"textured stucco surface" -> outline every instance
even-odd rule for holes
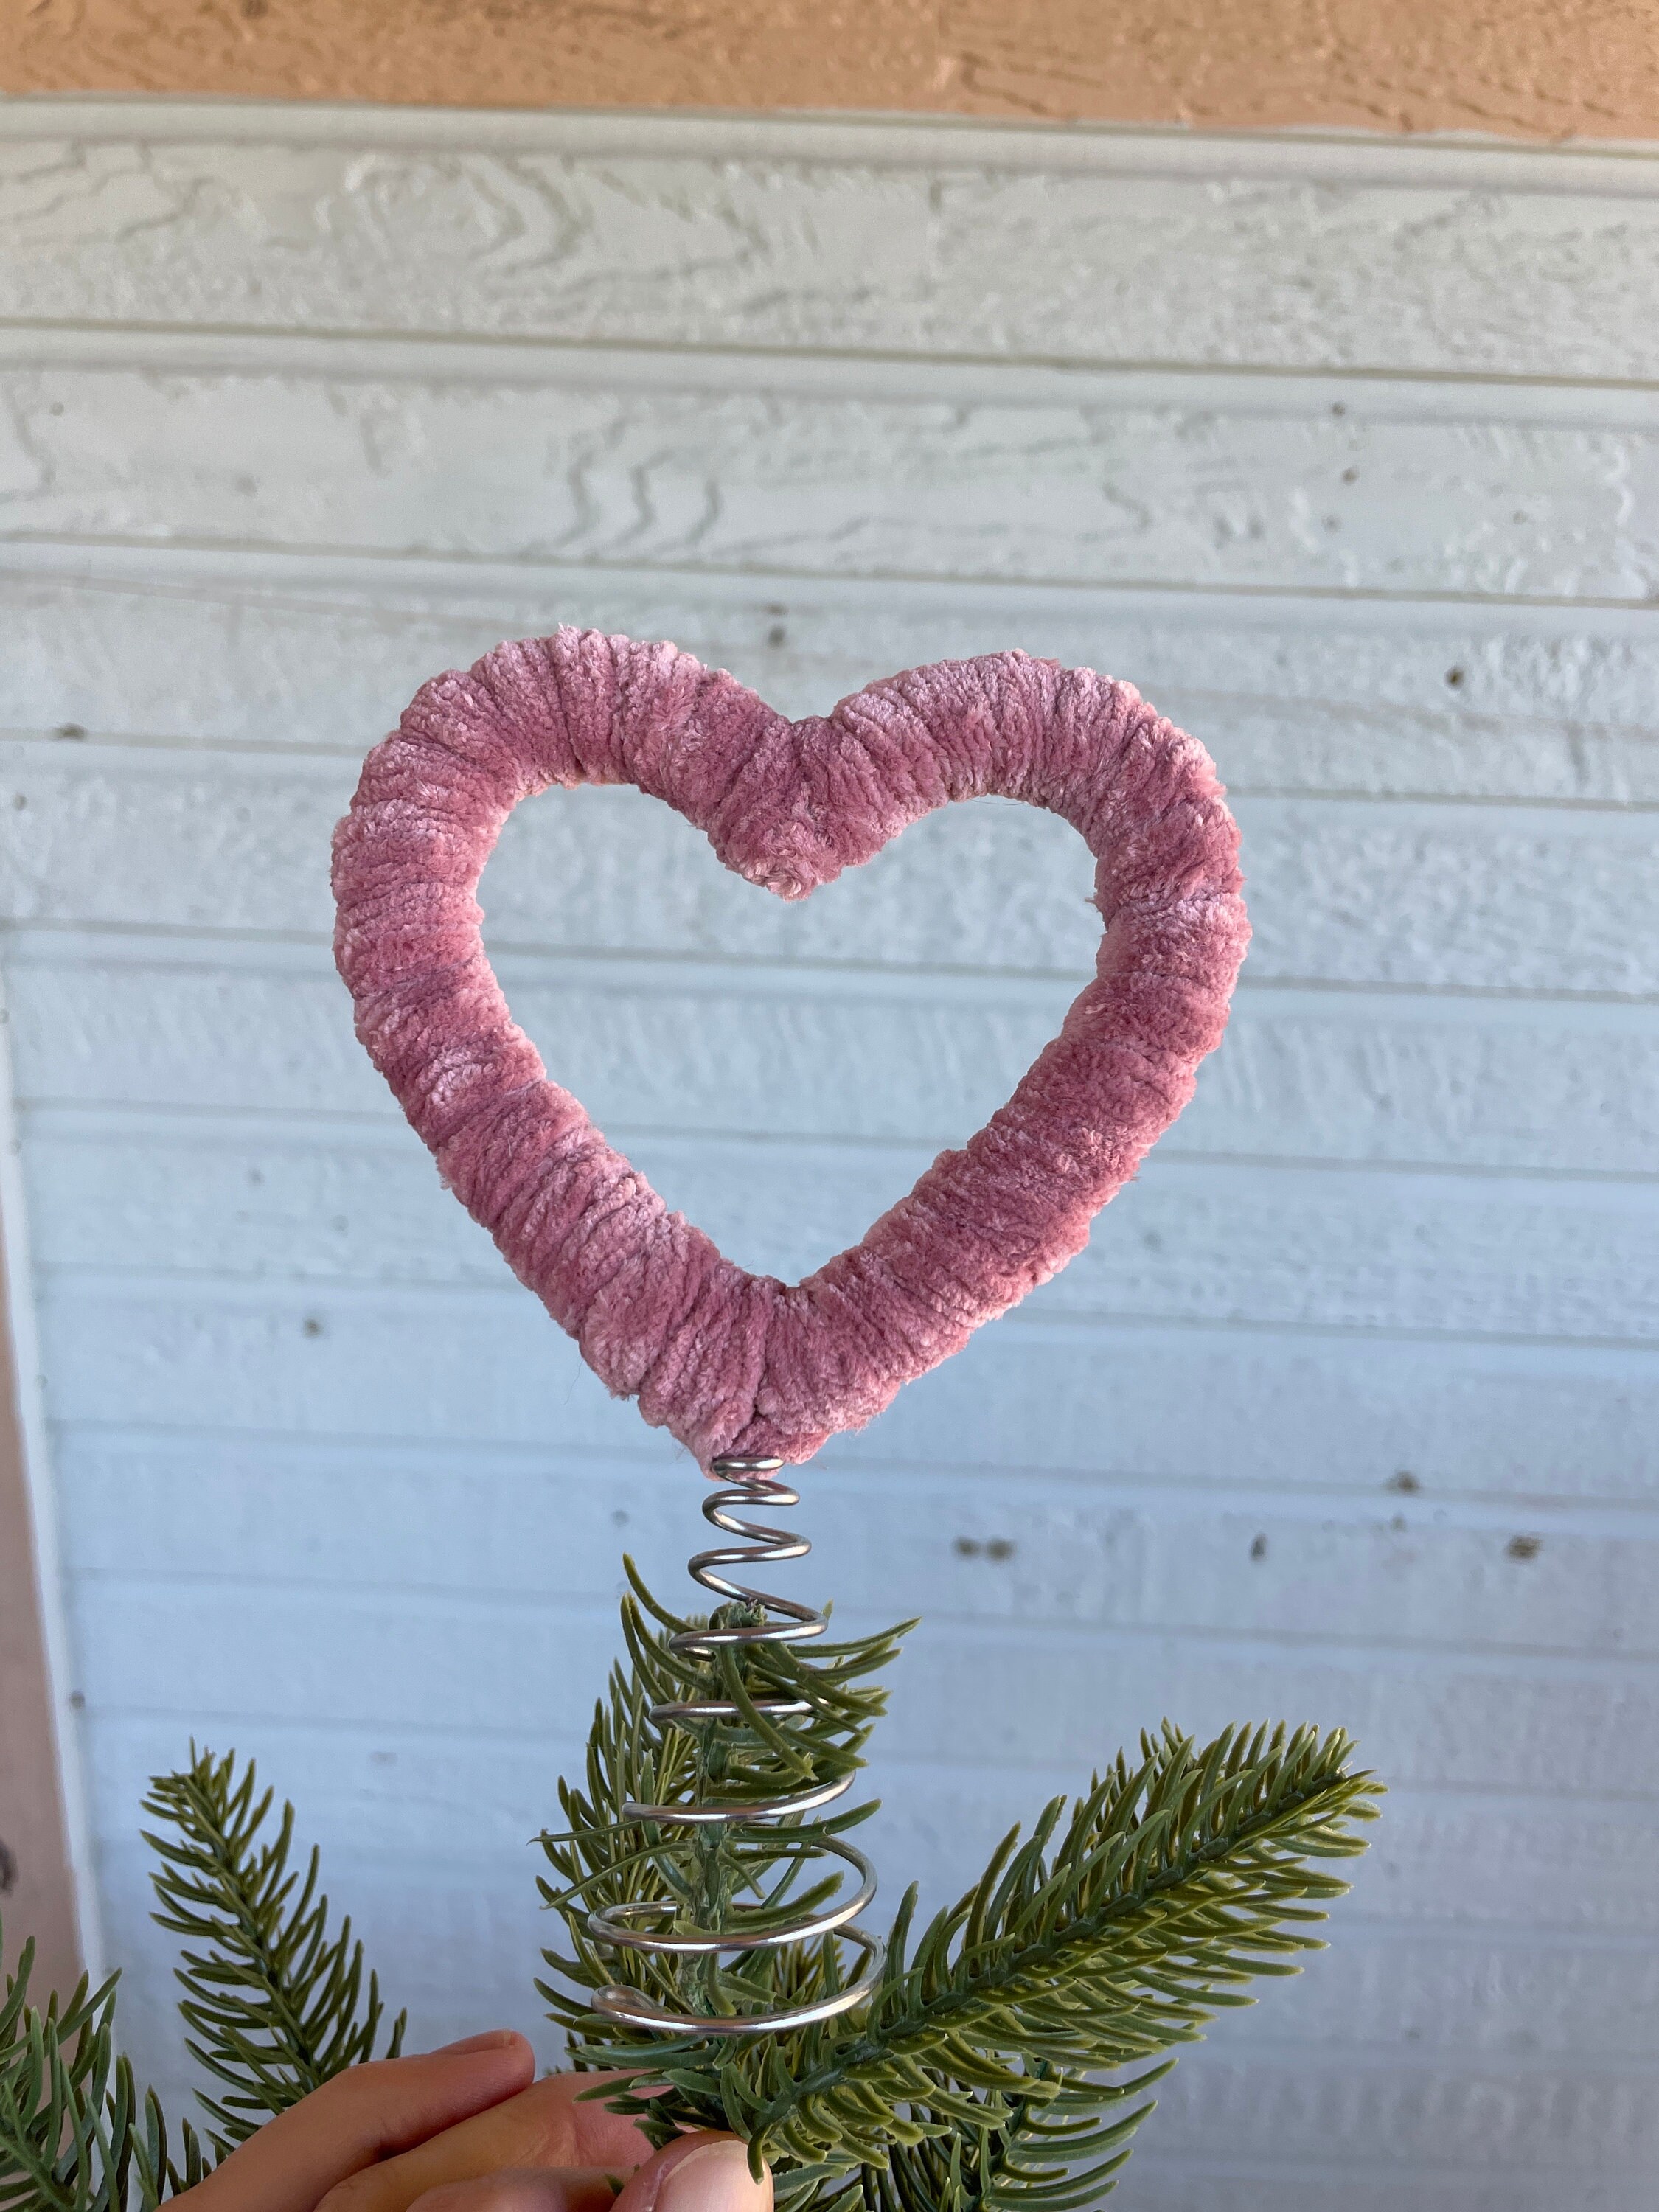
[[[1224,0],[13,0],[0,22],[0,86],[8,90],[171,91],[488,106],[564,105],[898,109],[1061,119],[1188,120],[1212,126],[1335,125],[1410,131],[1476,130],[1523,136],[1652,137],[1659,126],[1659,11],[1642,0],[1260,0],[1248,8]]]

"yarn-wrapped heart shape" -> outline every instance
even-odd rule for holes
[[[355,1000],[357,1033],[454,1190],[605,1383],[707,1462],[725,1451],[805,1460],[831,1433],[859,1425],[1064,1264],[1085,1243],[1091,1223],[1189,1099],[1199,1060],[1218,1043],[1247,937],[1235,828],[1207,754],[1123,684],[1014,652],[934,665],[872,684],[823,716],[790,721],[731,677],[672,647],[563,628],[550,638],[509,644],[422,687],[392,734],[370,753],[334,848],[337,966]],[[944,804],[994,793],[1050,810],[1074,825],[1097,859],[1097,901],[1105,925],[1095,975],[1008,1101],[960,1151],[946,1151],[859,1242],[796,1285],[748,1273],[663,1200],[555,1081],[512,1017],[483,946],[477,881],[507,814],[532,793],[582,784],[633,784],[704,830],[720,861],[754,884],[794,900],[869,859],[908,824]]]

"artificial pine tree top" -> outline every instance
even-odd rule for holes
[[[849,2196],[898,2212],[1063,2212],[1107,2191],[1151,2102],[1144,2094],[1215,2009],[1243,2002],[1253,1976],[1292,1972],[1326,1903],[1346,1887],[1322,1863],[1358,1853],[1376,1790],[1370,1777],[1349,1771],[1347,1738],[1310,1730],[1231,1729],[1201,1750],[1170,1724],[1038,1814],[1029,1837],[1006,1836],[975,1887],[915,1931],[916,1889],[902,1899],[876,1975],[860,1972],[869,1941],[837,1914],[839,1840],[877,1807],[836,1810],[885,1704],[882,1676],[912,1624],[838,1644],[810,1643],[815,1617],[712,1571],[807,1547],[731,1516],[736,1487],[705,1504],[716,1526],[762,1540],[692,1561],[699,1579],[732,1595],[710,1616],[680,1618],[653,1597],[631,1565],[622,1619],[629,1664],[615,1668],[590,1730],[585,1789],[560,1785],[565,1828],[542,1839],[556,1880],[539,1886],[564,1923],[568,1948],[544,1954],[556,1978],[540,1984],[578,2066],[629,2077],[601,2092],[660,2144],[684,2127],[730,2128],[773,2170],[779,2203],[816,2212]],[[627,1955],[638,1980],[618,1990],[614,1930],[647,1923]],[[812,1808],[779,1819],[773,1809],[789,1790]],[[714,1932],[748,1947],[674,1946]],[[787,1940],[801,1922],[828,1923],[814,1939]],[[761,1484],[772,1504],[797,1502],[783,1485]],[[788,2026],[793,2015],[822,2008],[830,2016]],[[869,1984],[863,2002],[839,2009],[848,1992]]]
[[[582,1784],[560,1784],[562,1827],[541,1839],[553,1875],[538,1885],[565,1929],[540,1988],[593,2090],[660,2143],[688,2126],[732,2130],[772,2168],[780,2203],[809,2212],[844,2202],[869,2212],[1070,2212],[1106,2194],[1152,2103],[1146,2093],[1216,2009],[1247,2002],[1252,1978],[1293,1972],[1342,1883],[1328,1863],[1360,1852],[1376,1790],[1340,1734],[1233,1728],[1201,1749],[1169,1724],[1000,1843],[975,1887],[917,1930],[914,1887],[902,1901],[868,1996],[848,2010],[775,2035],[728,2033],[732,2018],[806,2008],[843,1996],[862,1956],[844,1923],[811,1942],[626,1953],[635,1981],[618,1989],[617,1948],[594,1936],[620,1905],[647,1906],[655,1937],[710,1929],[748,1940],[833,1907],[836,1881],[821,1855],[877,1809],[873,1804],[745,1820],[787,1790],[839,1803],[885,1704],[882,1680],[904,1628],[839,1642],[701,1643],[700,1631],[760,1626],[761,1609],[740,1598],[696,1620],[675,1615],[652,1596],[631,1565],[622,1617],[625,1653],[596,1709]],[[145,1808],[174,1832],[154,1835],[160,1923],[186,1938],[180,2005],[191,2053],[214,2078],[205,2147],[185,2122],[174,2140],[153,2095],[141,2098],[114,2046],[114,1984],[38,2013],[27,2005],[27,1948],[0,2004],[0,2212],[143,2212],[186,2189],[258,2124],[347,2066],[401,2046],[348,1922],[333,1936],[313,1851],[302,1875],[291,1865],[293,1808],[264,1839],[272,1798],[233,1757],[203,1753],[155,1785]],[[596,2007],[605,1992],[692,2020],[670,2035],[623,2025]],[[680,1825],[630,1816],[639,1805],[726,1809],[726,1821]],[[730,1709],[714,1721],[663,1717],[708,1700]]]

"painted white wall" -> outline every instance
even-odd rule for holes
[[[812,1471],[813,1583],[860,1620],[924,1610],[878,1764],[887,1890],[966,1880],[1000,1829],[1167,1711],[1195,1729],[1276,1715],[1350,1727],[1394,1793],[1329,1955],[1183,2061],[1117,2201],[1152,2212],[1650,2212],[1659,2154],[1659,155],[1170,132],[49,101],[0,106],[1,911],[44,1378],[102,1909],[142,2064],[179,2081],[136,1824],[142,1780],[198,1736],[255,1753],[302,1816],[421,2036],[536,2016],[532,1853],[609,1656],[621,1543],[672,1584],[697,1522],[690,1466],[604,1395],[450,1199],[356,1047],[327,951],[326,841],[362,755],[425,675],[562,619],[672,637],[799,712],[915,661],[1013,644],[1127,675],[1212,748],[1243,820],[1255,937],[1231,1032],[1190,1111],[1069,1272]],[[554,1067],[657,1180],[744,1261],[793,1273],[823,1257],[998,1100],[1053,1026],[1091,956],[1085,855],[1063,826],[991,803],[930,822],[799,912],[726,878],[687,827],[627,793],[580,793],[526,809],[485,881],[501,971]]]

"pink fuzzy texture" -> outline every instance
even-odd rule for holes
[[[371,753],[334,847],[337,965],[356,1000],[357,1033],[453,1188],[605,1382],[707,1462],[726,1450],[805,1460],[830,1434],[869,1421],[897,1392],[1059,1269],[1086,1242],[1090,1224],[1192,1096],[1196,1065],[1218,1042],[1248,937],[1234,826],[1206,753],[1122,684],[1012,652],[927,667],[872,685],[823,716],[790,723],[734,680],[672,647],[563,629],[552,638],[509,644],[422,687],[392,735]],[[736,1267],[611,1147],[514,1024],[483,948],[476,885],[507,813],[532,793],[583,783],[629,783],[665,801],[707,834],[721,863],[782,897],[797,899],[870,858],[905,826],[943,803],[997,793],[1064,816],[1097,857],[1097,901],[1106,923],[1096,975],[1005,1107],[960,1151],[945,1152],[858,1243],[795,1285]]]

